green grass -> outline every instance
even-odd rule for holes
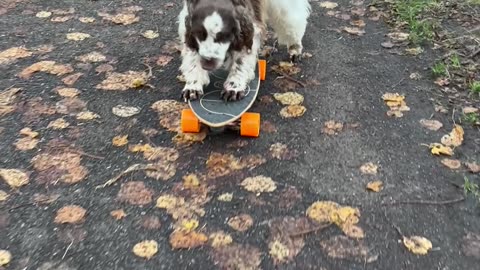
[[[469,114],[464,114],[462,118],[463,118],[463,121],[469,124],[473,125],[479,122],[480,122],[480,115],[477,113],[467,113]]]
[[[459,56],[456,54],[455,54],[450,57],[450,61],[451,67],[455,68],[456,69],[460,69],[461,67],[461,62]]]
[[[445,63],[441,62],[437,62],[432,68],[432,72],[435,78],[436,77],[447,76],[448,74],[447,66]]]
[[[422,18],[422,15],[429,9],[433,7],[437,4],[437,0],[395,0],[394,5],[394,10],[397,17],[402,21],[407,23],[409,30],[410,37],[409,38],[411,42],[415,44],[419,44],[423,42],[432,40],[434,36],[434,28],[435,24],[431,20]]]
[[[480,81],[473,81],[470,85],[470,91],[475,94],[480,94]]]
[[[470,4],[475,5],[480,5],[480,0],[468,0],[467,2]]]
[[[480,189],[478,185],[472,182],[465,176],[464,179],[464,186],[463,184],[464,192],[465,196],[472,195],[480,202]]]

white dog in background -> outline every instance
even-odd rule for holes
[[[292,61],[301,56],[303,47],[302,42],[310,12],[310,5],[308,0],[184,0],[184,6],[179,15],[179,34],[183,45],[181,71],[187,81],[181,95],[185,100],[199,98],[203,93],[203,87],[209,84],[209,72],[222,67],[228,70],[229,74],[221,94],[225,100],[237,100],[243,98],[247,85],[255,76],[258,53],[264,39],[265,30],[268,25],[273,29],[279,44],[287,46]]]

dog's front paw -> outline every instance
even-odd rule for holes
[[[301,45],[297,44],[293,45],[292,45],[288,48],[288,52],[290,56],[290,61],[294,63],[299,62],[302,60],[302,52],[303,48]]]
[[[194,100],[200,98],[203,94],[203,86],[200,84],[187,83],[182,91],[182,97],[186,103],[189,100]]]
[[[227,101],[231,101],[240,100],[244,98],[246,93],[245,88],[246,90],[246,85],[239,83],[234,80],[227,80],[224,84],[224,88],[221,94],[222,99],[226,100]]]

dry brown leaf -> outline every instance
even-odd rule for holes
[[[329,9],[333,9],[337,7],[338,5],[337,3],[329,1],[323,1],[319,3],[319,6],[323,8]]]
[[[409,37],[409,35],[408,33],[398,32],[393,32],[386,35],[391,39],[396,42],[400,42],[407,41]]]
[[[479,173],[480,171],[480,164],[478,164],[475,162],[466,162],[465,164],[470,172],[475,173]]]
[[[131,181],[124,184],[122,184],[119,192],[117,195],[117,199],[121,202],[126,202],[133,205],[144,205],[148,204],[152,202],[153,191],[150,189],[148,189],[142,181]]]
[[[29,183],[29,174],[17,169],[0,169],[0,177],[12,188],[18,188],[25,185]]]
[[[335,211],[331,213],[331,221],[341,228],[345,226],[349,226],[357,224],[359,221],[360,213],[359,209],[348,206],[342,206]]]
[[[80,22],[85,23],[91,23],[95,22],[96,19],[92,17],[80,17],[79,20]]]
[[[26,68],[18,74],[19,77],[23,79],[27,79],[31,77],[34,73],[39,72],[45,72],[53,75],[57,75],[59,76],[67,74],[73,72],[73,68],[69,65],[58,64],[54,61],[41,61],[34,64],[33,64]]]
[[[195,188],[199,187],[200,185],[200,181],[197,175],[195,174],[189,174],[183,177],[183,184],[184,188],[188,189]]]
[[[403,242],[406,248],[410,251],[415,254],[421,255],[425,255],[429,252],[428,251],[432,249],[432,243],[427,239],[425,237],[417,236],[405,237],[405,235],[403,238]]]
[[[460,146],[463,142],[464,136],[464,132],[463,128],[459,125],[455,125],[453,130],[449,134],[445,135],[441,138],[441,143],[446,146],[449,147],[456,147]]]
[[[421,119],[420,122],[421,125],[426,128],[430,130],[436,131],[443,127],[443,124],[437,120],[433,120]]]
[[[479,109],[474,107],[470,107],[470,106],[468,107],[464,107],[462,110],[464,114],[470,114],[479,112]]]
[[[81,155],[74,152],[68,152],[68,148],[66,152],[48,153],[43,153],[34,157],[31,162],[33,166],[38,172],[37,180],[41,182],[40,179],[44,178],[44,183],[55,183],[59,181],[70,184],[74,184],[83,180],[88,175],[88,170],[81,165]]]
[[[176,165],[170,162],[163,161],[159,161],[157,162],[152,164],[154,169],[152,170],[146,171],[145,174],[149,177],[153,178],[157,180],[161,180],[166,181],[172,178],[176,173]]]
[[[83,223],[86,214],[86,210],[83,208],[79,206],[75,205],[68,205],[63,207],[57,211],[57,214],[54,220],[55,223],[63,224],[67,223],[74,224]]]
[[[368,254],[368,248],[364,245],[362,241],[350,239],[345,236],[341,235],[337,235],[330,238],[331,239],[321,241],[320,244],[322,248],[327,254],[330,258],[343,259],[357,258],[362,259],[362,263],[365,260]]]
[[[162,195],[157,199],[156,203],[156,207],[159,208],[163,209],[167,209],[167,210],[176,208],[185,204],[185,199],[181,197],[179,197],[172,195],[167,195]]]
[[[151,108],[159,114],[164,115],[162,114],[167,114],[175,112],[179,112],[184,109],[188,108],[188,105],[182,102],[181,102],[174,100],[170,100],[164,99],[166,100],[160,100],[156,102],[151,105]]]
[[[259,176],[253,177],[249,177],[243,180],[241,184],[240,185],[245,189],[248,191],[253,192],[259,194],[265,192],[272,192],[276,190],[276,184],[270,177],[266,177],[266,176],[261,175]]]
[[[123,73],[113,72],[107,73],[106,79],[96,86],[96,89],[108,90],[125,91],[125,90],[138,88],[146,85],[149,77],[147,73],[144,72],[128,71]]]
[[[101,64],[103,65],[99,65],[95,70],[97,73],[97,74],[110,72],[114,70],[114,67],[108,64]]]
[[[224,193],[220,195],[216,198],[220,201],[227,202],[231,202],[233,198],[233,193]]]
[[[161,223],[159,218],[155,216],[143,216],[141,220],[141,227],[142,227],[149,230],[157,230],[161,228]]]
[[[362,28],[366,26],[366,24],[363,20],[359,19],[358,20],[354,20],[350,21],[350,25],[357,27]]]
[[[140,108],[139,107],[135,107],[120,105],[118,105],[112,108],[112,113],[117,116],[125,118],[130,117],[139,113],[140,112]]]
[[[274,158],[280,160],[290,160],[298,156],[298,151],[294,150],[290,150],[286,144],[280,143],[275,143],[270,146],[270,155]]]
[[[36,14],[35,16],[39,18],[47,18],[51,16],[52,14],[52,12],[46,11],[41,11],[37,13]]]
[[[280,61],[278,65],[276,65],[272,66],[272,70],[280,74],[294,75],[300,72],[301,71],[300,67],[296,66],[295,64],[290,62]]]
[[[178,146],[189,146],[193,144],[203,142],[206,137],[207,137],[208,131],[206,128],[202,128],[200,132],[196,133],[182,133],[180,132],[172,138],[172,141]]]
[[[365,238],[365,234],[363,229],[361,227],[354,225],[346,225],[340,227],[344,233],[346,235],[351,238],[360,239],[361,239]]]
[[[406,48],[405,51],[407,55],[411,55],[415,56],[420,54],[424,51],[423,48],[419,47],[416,47],[412,48]]]
[[[268,244],[270,257],[271,256],[274,260],[275,265],[276,264],[283,263],[287,261],[290,255],[290,251],[287,246],[278,240],[274,240],[276,241],[273,241]]]
[[[69,98],[73,98],[80,94],[80,92],[78,89],[74,88],[67,88],[63,87],[61,88],[57,88],[55,89],[58,94],[63,97]]]
[[[129,13],[121,13],[113,15],[107,14],[108,13],[99,12],[98,15],[104,19],[112,22],[116,24],[128,25],[131,24],[135,23],[139,21],[139,16],[138,18],[135,14]]]
[[[98,52],[94,51],[83,55],[78,56],[75,58],[78,62],[79,61],[87,63],[93,63],[102,62],[107,60],[106,56]]]
[[[152,30],[148,30],[143,33],[142,32],[142,36],[143,36],[148,39],[154,39],[159,37],[159,33],[155,31]]]
[[[212,250],[212,257],[215,265],[219,267],[219,269],[232,270],[259,270],[262,260],[262,255],[259,249],[248,245],[233,244],[220,248]]]
[[[306,109],[304,106],[300,105],[291,105],[286,107],[285,107],[280,111],[280,115],[284,118],[294,118],[303,116],[306,111]]]
[[[65,22],[73,18],[73,16],[58,16],[54,17],[49,21],[59,23]]]
[[[91,37],[91,35],[86,33],[76,32],[72,32],[74,33],[68,33],[66,36],[66,37],[68,40],[77,41],[82,41],[86,39]]]
[[[158,243],[154,240],[145,240],[134,245],[133,249],[132,250],[135,255],[139,257],[144,258],[148,260],[152,258],[158,251]]]
[[[128,144],[128,135],[119,136],[121,135],[117,136],[115,136],[112,140],[112,144],[115,146],[120,147],[125,145]]]
[[[16,104],[15,106],[14,102],[16,98],[16,94],[22,89],[18,88],[11,88],[0,92],[0,117],[1,117],[8,114],[12,112],[16,109]]]
[[[87,121],[100,118],[101,117],[97,114],[93,112],[89,111],[85,111],[81,112],[76,115],[76,119],[79,120],[83,120]]]
[[[199,247],[203,245],[208,241],[208,237],[205,234],[196,232],[194,231],[190,232],[186,232],[177,230],[171,233],[169,241],[173,249],[189,249]]]
[[[23,47],[13,47],[0,52],[0,65],[5,65],[13,63],[15,60],[29,57],[33,55],[34,54],[27,49]]]
[[[157,60],[156,63],[159,66],[163,67],[169,64],[172,59],[173,61],[173,57],[168,55],[160,55]]]
[[[451,169],[459,169],[461,167],[461,163],[460,160],[444,158],[444,159],[441,160],[441,163],[447,167]]]
[[[342,131],[344,126],[344,124],[340,122],[336,122],[333,120],[331,120],[324,123],[324,127],[322,129],[322,133],[324,133],[328,135],[336,135]]]
[[[368,191],[369,190],[375,192],[380,192],[383,188],[383,183],[384,182],[376,180],[378,181],[373,181],[368,183],[366,187]]]
[[[278,101],[283,105],[299,105],[303,103],[304,99],[304,98],[301,94],[294,92],[288,92],[284,93],[275,93],[273,94],[274,98]]]
[[[467,232],[467,234],[463,236],[462,243],[462,248],[461,246],[464,255],[470,257],[477,258],[475,259],[480,259],[480,234],[475,233],[471,232]]]
[[[7,250],[0,250],[0,267],[1,267],[5,266],[9,264],[12,258],[12,257],[11,253]]]
[[[362,29],[357,27],[343,27],[342,30],[347,33],[353,35],[362,36],[366,33],[365,30]]]
[[[453,149],[447,146],[445,146],[439,143],[433,143],[429,145],[432,154],[437,155],[446,155],[451,156],[455,153],[453,153]]]
[[[127,216],[127,215],[123,209],[117,209],[119,210],[114,210],[110,212],[110,214],[114,219],[118,220],[122,219]]]
[[[25,137],[17,140],[14,144],[16,148],[17,149],[21,151],[26,151],[31,150],[35,148],[39,142],[39,139],[34,138],[30,137]]]
[[[306,215],[313,220],[318,222],[319,223],[330,223],[332,222],[331,217],[333,212],[335,212],[339,209],[340,205],[335,202],[329,201],[318,201],[314,203],[306,210]]]
[[[378,170],[378,166],[371,162],[369,162],[364,164],[360,167],[360,171],[363,173],[361,174],[367,174],[376,175]]]
[[[230,218],[229,219],[227,223],[231,228],[237,231],[244,232],[248,230],[253,224],[253,220],[251,216],[247,214],[241,214]]]
[[[8,193],[2,190],[0,190],[0,202],[3,202],[7,200],[9,196]]]
[[[233,244],[233,240],[231,236],[222,231],[219,231],[212,233],[209,235],[210,245],[214,248],[222,248],[231,244],[232,242]]]
[[[59,118],[55,120],[50,122],[47,127],[47,128],[51,128],[55,130],[59,130],[64,129],[70,126],[70,122],[69,124],[65,119],[61,118]]]

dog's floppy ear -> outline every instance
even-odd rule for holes
[[[185,42],[188,48],[189,47],[190,48],[198,51],[198,45],[196,40],[192,33],[192,17],[189,13],[189,15],[185,17],[185,25],[186,29],[185,34]]]
[[[240,5],[235,8],[234,16],[236,24],[234,30],[234,40],[232,43],[231,47],[233,50],[240,51],[245,47],[248,49],[251,49],[253,44],[254,31],[254,27],[251,16],[248,14],[247,10],[244,6]],[[242,0],[237,0],[240,1]]]

